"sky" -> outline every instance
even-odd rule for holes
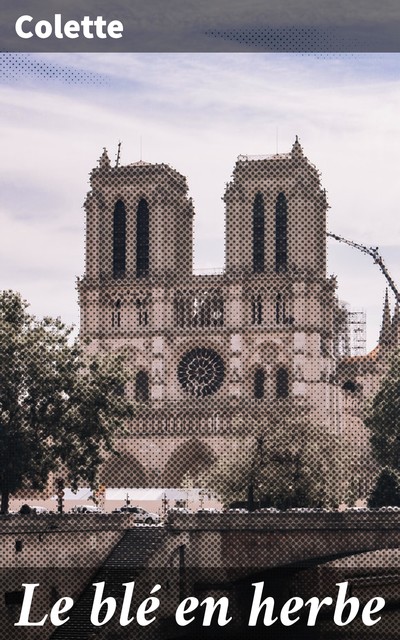
[[[18,290],[30,303],[33,314],[59,316],[68,323],[79,324],[76,278],[84,273],[84,198],[89,188],[88,176],[106,146],[113,162],[120,140],[122,165],[140,160],[167,163],[186,176],[195,208],[195,268],[223,267],[224,257],[224,206],[221,199],[239,154],[265,154],[289,152],[297,134],[307,157],[319,169],[330,207],[327,226],[332,232],[368,246],[379,246],[387,266],[400,288],[400,224],[398,210],[400,199],[400,57],[396,54],[302,54],[224,53],[216,54],[0,54],[0,288]],[[386,281],[370,257],[332,240],[328,242],[328,273],[338,276],[338,295],[354,310],[366,310],[368,349],[372,349],[377,341]]]

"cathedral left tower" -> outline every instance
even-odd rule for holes
[[[79,283],[81,315],[81,334],[91,339],[92,347],[97,350],[112,340],[128,338],[132,333],[141,332],[145,335],[161,322],[165,312],[161,299],[154,300],[157,282],[162,286],[175,273],[189,276],[192,271],[192,248],[193,208],[188,191],[185,177],[165,164],[151,164],[141,161],[129,165],[112,167],[105,148],[96,168],[92,170],[90,178],[90,190],[85,201],[86,221],[86,268],[84,277]]]

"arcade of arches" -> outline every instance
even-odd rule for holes
[[[155,469],[147,470],[134,453],[125,449],[117,456],[109,456],[101,471],[101,481],[108,487],[132,487],[161,486],[165,488],[182,487],[189,483],[193,486],[197,486],[198,479],[216,462],[217,458],[211,446],[194,437],[186,439],[170,452],[163,468],[163,452],[157,448],[157,453],[153,453]],[[120,445],[126,447],[127,442]],[[151,451],[151,446],[146,447]]]

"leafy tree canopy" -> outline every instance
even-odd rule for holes
[[[249,493],[256,504],[284,509],[292,507],[333,506],[349,498],[350,486],[357,472],[357,468],[351,448],[344,438],[327,433],[326,429],[313,425],[306,412],[302,412],[289,404],[285,411],[281,408],[271,414],[264,424],[256,424],[253,420],[253,425],[250,429],[247,422],[246,431],[255,435],[244,437],[240,450],[220,460],[202,480],[205,486],[211,486],[220,496],[225,505],[238,501],[249,501]]]
[[[25,487],[43,489],[51,472],[55,472],[62,468],[66,483],[75,488],[82,482],[95,486],[97,471],[105,452],[113,451],[113,436],[132,415],[132,408],[120,392],[127,379],[121,357],[90,357],[84,354],[78,341],[71,342],[71,330],[58,319],[45,318],[40,321],[27,312],[28,305],[18,294],[11,291],[2,291],[0,295],[0,472],[1,512],[7,512],[9,495]]]
[[[377,508],[385,506],[400,506],[400,484],[397,475],[391,470],[385,467],[380,473],[377,479],[375,486],[371,492],[368,501],[368,507],[373,508]]]
[[[371,436],[370,440],[373,455],[380,464],[400,472],[400,359],[397,355],[387,375],[384,379],[379,390],[372,403],[369,415],[366,419],[366,425],[371,429]]]

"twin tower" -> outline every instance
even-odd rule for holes
[[[136,416],[127,435],[117,443],[122,455],[116,466],[111,459],[103,471],[103,482],[109,486],[180,486],[186,482],[194,482],[220,456],[236,456],[262,432],[267,438],[269,422],[301,407],[326,430],[339,430],[336,408],[334,327],[335,279],[326,277],[326,197],[316,167],[307,160],[297,138],[290,153],[267,156],[239,156],[224,196],[226,208],[225,273],[218,275],[192,275],[194,212],[185,177],[167,165],[138,162],[124,166],[112,166],[105,150],[91,176],[91,189],[86,198],[86,273],[78,283],[81,309],[81,336],[90,339],[88,350],[101,353],[124,353],[131,377],[124,392],[136,405]]]

